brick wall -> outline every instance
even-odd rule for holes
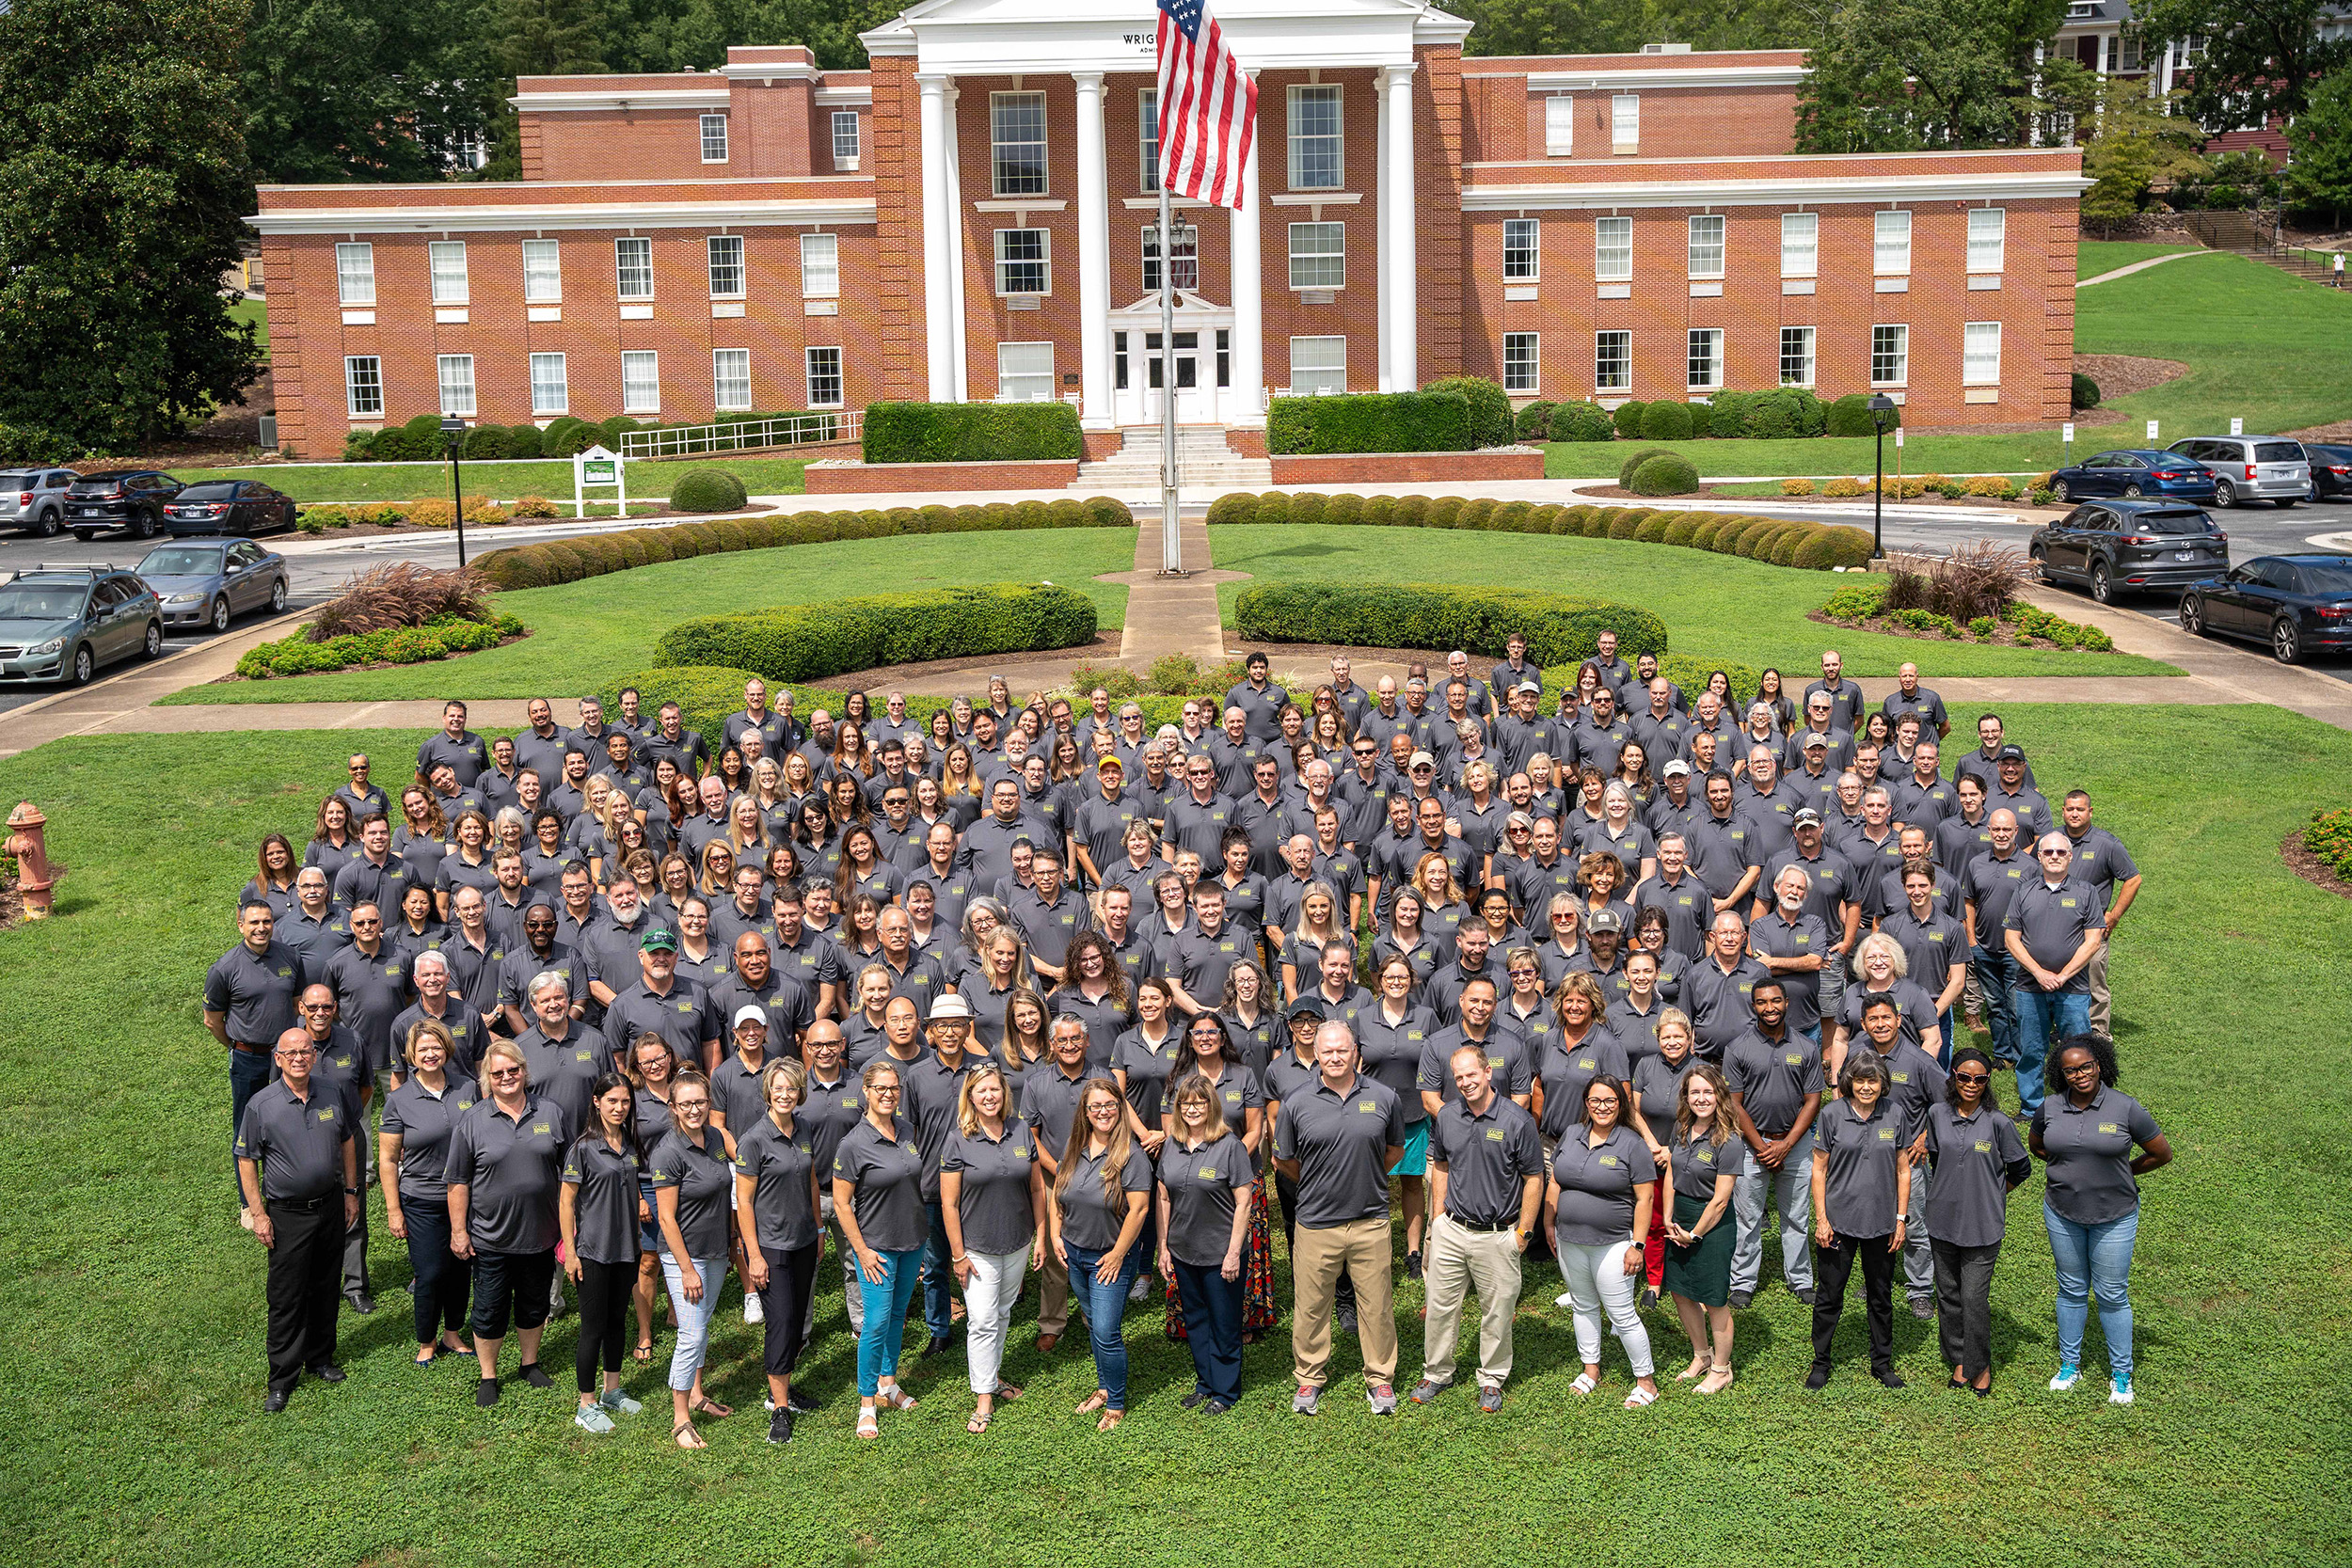
[[[1430,483],[1535,479],[1544,478],[1544,455],[1540,451],[1516,451],[1277,455],[1269,459],[1275,485],[1327,483]]]
[[[877,396],[889,399],[920,399],[926,396],[925,297],[921,273],[924,233],[919,166],[920,108],[913,57],[887,56],[872,59],[871,180],[876,206],[876,255],[872,284],[876,304]]]
[[[811,494],[956,494],[971,491],[1040,490],[1066,488],[1077,477],[1077,462],[1038,462],[914,464],[813,463],[805,472],[805,490]]]

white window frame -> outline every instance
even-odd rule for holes
[[[1050,184],[1049,135],[1046,94],[1041,90],[991,92],[990,101],[991,192],[996,197],[1047,196]],[[1006,149],[1025,149],[1035,146],[1036,183],[1032,189],[1025,174],[1009,180],[1003,154]],[[1036,113],[1035,138],[1004,136],[1003,116],[1025,111],[1033,105]]]
[[[1875,277],[1908,277],[1912,269],[1913,214],[1908,209],[1882,210],[1873,213],[1873,272]]]
[[[568,413],[568,381],[565,356],[563,352],[531,354],[527,362],[533,417],[560,416]],[[552,396],[543,398],[543,391],[551,392]],[[550,371],[552,379],[542,372]]]
[[[1502,383],[1505,392],[1515,395],[1535,395],[1540,388],[1540,334],[1534,332],[1507,332],[1503,335],[1502,353]]]
[[[380,419],[385,415],[380,356],[347,356],[344,359],[348,416],[353,419]]]
[[[1619,152],[1637,150],[1640,138],[1640,96],[1635,93],[1613,94],[1611,101],[1612,151]]]
[[[1817,329],[1811,325],[1798,326],[1784,325],[1780,330],[1779,386],[1793,388],[1812,388],[1815,383],[1815,360]],[[1796,365],[1796,375],[1792,378],[1791,370],[1792,356]]]
[[[1053,402],[1057,391],[1054,354],[1055,344],[1050,341],[1038,341],[1002,342],[998,344],[998,402]],[[1013,361],[1035,358],[1039,351],[1042,354],[1044,368],[1041,371],[1034,367],[1008,369],[1009,354]],[[1016,384],[1037,383],[1039,388],[1025,395],[1015,396],[1011,388]]]
[[[464,306],[469,304],[469,287],[466,241],[433,241],[428,245],[432,303],[437,306]]]
[[[522,241],[524,297],[527,304],[559,304],[562,298],[561,245],[557,240],[544,238],[530,238]]]
[[[1571,95],[1551,95],[1544,100],[1544,129],[1545,155],[1554,157],[1574,156],[1575,102]]]
[[[1726,218],[1720,214],[1692,214],[1688,220],[1687,261],[1688,277],[1692,279],[1721,279],[1724,275]]]
[[[1633,265],[1632,219],[1629,216],[1603,216],[1597,219],[1595,229],[1595,276],[1597,282],[1631,281]]]
[[[1288,224],[1286,246],[1289,287],[1295,291],[1343,289],[1346,285],[1346,251],[1345,224],[1337,220]],[[1321,242],[1334,236],[1338,239],[1337,248],[1301,248],[1302,240]],[[1336,261],[1336,280],[1329,276]]]
[[[1540,221],[1533,218],[1511,218],[1504,220],[1502,228],[1502,277],[1505,282],[1534,283],[1540,280],[1541,261]]]
[[[994,231],[994,292],[999,295],[1043,296],[1052,293],[1051,232],[1046,228],[1001,229]],[[1008,257],[1010,236],[1032,236],[1038,240],[1036,256]],[[1040,287],[1011,287],[1011,267],[1037,267],[1036,279]]]
[[[707,260],[711,299],[743,299],[746,293],[747,271],[744,237],[738,235],[722,235],[707,236]],[[723,288],[728,271],[732,272],[733,289]]]
[[[827,232],[809,232],[800,236],[802,294],[804,299],[832,299],[839,296],[839,267],[838,234]]]
[[[1989,276],[2001,274],[2005,265],[2006,214],[2003,208],[1980,207],[1968,210],[1966,272],[1971,275]]]
[[[1138,189],[1145,195],[1156,195],[1158,188],[1156,118],[1156,87],[1137,88],[1138,117]]]
[[[713,407],[717,412],[745,412],[753,407],[750,359],[750,350],[744,349],[717,348],[712,353]]]
[[[1301,335],[1289,339],[1290,394],[1297,396],[1316,395],[1318,389],[1343,394],[1346,389],[1346,338],[1341,335]],[[1313,356],[1311,361],[1302,361],[1302,346],[1308,347]],[[1302,369],[1311,378],[1303,384],[1299,379]],[[1337,378],[1328,381],[1319,378]]]
[[[1780,276],[1785,279],[1816,278],[1819,272],[1819,214],[1809,213],[1785,213],[1781,218],[1780,257]]]
[[[1870,384],[1874,387],[1907,387],[1908,362],[1908,324],[1873,324],[1871,329]],[[1883,361],[1890,366],[1894,373],[1890,376],[1882,376],[1881,370]],[[1882,350],[1882,342],[1892,345]]]
[[[804,377],[807,404],[810,408],[839,407],[844,406],[845,386],[841,347],[826,345],[805,347],[803,354]],[[828,401],[819,397],[820,387],[829,375],[834,396]],[[830,361],[819,358],[830,355]],[[830,369],[823,368],[829,362]]]
[[[729,146],[727,117],[723,112],[702,113],[699,118],[700,161],[706,165],[723,165],[728,163]]]
[[[1631,387],[1631,331],[1625,329],[1605,329],[1595,332],[1594,384],[1597,392],[1629,391]]]
[[[437,356],[437,377],[439,400],[439,411],[444,414],[469,418],[477,416],[477,395],[472,355],[442,355]]]
[[[1724,333],[1723,328],[1699,327],[1687,329],[1686,347],[1686,384],[1689,390],[1695,392],[1720,391],[1724,383]]]
[[[1199,231],[1198,225],[1179,221],[1172,223],[1173,237],[1169,269],[1173,285],[1180,292],[1199,293]],[[1157,224],[1144,225],[1139,231],[1139,248],[1144,287],[1147,293],[1156,293],[1159,288],[1158,274],[1161,266]]]
[[[1286,90],[1286,167],[1288,190],[1343,190],[1345,182],[1344,131],[1344,92],[1339,84],[1293,84]],[[1302,132],[1301,104],[1328,103],[1332,109],[1331,131]],[[1328,181],[1309,181],[1306,153],[1311,144],[1317,152],[1328,142],[1331,177]]]
[[[1997,322],[1966,323],[1963,326],[1963,385],[1969,387],[1995,387],[2000,383],[2002,324]]]
[[[624,302],[643,302],[654,299],[654,278],[650,237],[625,237],[614,240],[614,260],[617,297]],[[632,272],[639,271],[625,258],[642,257],[642,292],[630,293]]]
[[[621,356],[622,412],[628,415],[658,414],[660,408],[660,382],[658,352],[638,350],[622,352]]]
[[[372,242],[337,243],[335,248],[340,303],[344,306],[373,306],[376,300]]]
[[[830,125],[834,163],[836,170],[858,168],[862,156],[862,132],[857,112],[853,109],[835,109],[831,112]]]

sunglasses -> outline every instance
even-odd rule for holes
[[[1981,1084],[1990,1083],[1990,1073],[1977,1072],[1975,1073],[1955,1073],[1953,1077],[1955,1082],[1965,1084]]]

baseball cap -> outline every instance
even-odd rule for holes
[[[1828,745],[1828,737],[1820,732],[1808,732],[1803,742],[1803,749],[1809,752],[1815,750],[1826,750]]]
[[[2002,746],[1996,755],[1995,761],[2025,760],[2025,753],[2021,747],[2014,743],[2009,743]]]
[[[1692,772],[1690,765],[1677,757],[1667,762],[1661,769],[1661,776],[1669,777],[1680,775],[1687,776]]]
[[[1104,755],[1096,765],[1096,771],[1118,770],[1123,772],[1123,763],[1117,755]]]
[[[1813,807],[1799,808],[1793,815],[1792,826],[1821,826],[1823,820],[1820,813]]]
[[[1415,751],[1408,759],[1408,768],[1419,768],[1424,766],[1435,767],[1435,760],[1432,754],[1425,751]]]
[[[1605,909],[1592,914],[1588,923],[1590,930],[1597,933],[1607,932],[1621,932],[1623,928],[1623,920],[1616,911]]]
[[[932,1022],[947,1019],[971,1020],[974,1016],[971,1006],[960,994],[948,993],[938,998],[931,1005],[930,1017]]]
[[[647,952],[661,950],[675,952],[678,947],[677,938],[669,928],[661,927],[655,927],[647,931],[641,941],[641,950]]]
[[[753,1004],[746,1004],[738,1008],[733,1016],[732,1027],[739,1027],[747,1022],[755,1022],[764,1024],[769,1022],[767,1013],[762,1006]]]
[[[1319,1007],[1311,1004],[1303,1002],[1294,1005],[1287,1015],[1287,1022],[1295,1022],[1302,1019],[1307,1019],[1321,1022],[1325,1015]]]
[[[1514,688],[1514,691],[1540,692],[1541,689],[1540,685],[1534,680],[1522,679]]]

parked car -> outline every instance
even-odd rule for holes
[[[13,527],[41,537],[55,536],[64,524],[69,490],[80,476],[68,468],[0,470],[0,527]]]
[[[126,657],[156,658],[163,649],[163,631],[158,596],[134,573],[111,567],[42,565],[0,583],[0,685],[63,680],[85,685],[101,666]]]
[[[2214,473],[2201,463],[2171,451],[2153,450],[2118,450],[2098,453],[2078,465],[2054,471],[2049,487],[2060,502],[2098,497],[2159,497],[2193,500],[2211,500],[2215,494]]]
[[[157,594],[167,627],[208,626],[215,633],[226,631],[235,614],[265,607],[274,614],[284,610],[290,589],[285,558],[246,540],[208,539],[158,545],[134,570]]]
[[[2200,583],[2228,566],[2228,537],[2201,509],[2169,501],[2121,499],[2079,505],[2062,518],[2037,531],[2029,539],[2028,554],[2045,581],[2084,583],[2097,601],[2106,603],[2126,593]]]
[[[2312,475],[2301,444],[2280,436],[2196,436],[2172,443],[2169,451],[2201,463],[2215,474],[2215,504],[2227,509],[2248,500],[2265,499],[2284,509],[2312,497]]]
[[[258,535],[266,532],[294,528],[295,520],[295,502],[281,493],[260,482],[209,481],[192,483],[180,490],[164,511],[167,528],[173,536],[206,535]]]
[[[2303,446],[2306,452],[2313,485],[2312,499],[2316,500],[2352,497],[2352,446],[2304,442]]]
[[[169,474],[152,470],[123,470],[103,475],[79,478],[72,484],[67,497],[67,522],[77,539],[87,542],[107,528],[124,527],[135,538],[151,538],[163,525],[165,511],[183,486]]]
[[[2314,651],[2352,649],[2352,554],[2312,553],[2258,557],[2185,592],[2178,613],[2183,629],[2197,635],[2218,635],[2266,642],[2277,660],[2290,664]]]

